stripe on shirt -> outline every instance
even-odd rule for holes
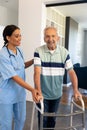
[[[41,66],[41,61],[39,57],[34,57],[34,65],[38,65]]]
[[[62,63],[50,62],[43,62],[41,63],[42,67],[57,67],[62,68],[60,67],[64,68],[64,64]]]
[[[34,57],[39,57],[39,53],[35,52],[34,55]]]
[[[51,76],[49,75],[54,76],[63,76],[65,71],[64,72],[64,68],[56,68],[50,67],[52,68],[48,67],[42,67],[41,70],[41,74],[45,76]]]
[[[65,62],[70,59],[69,53],[66,58]]]

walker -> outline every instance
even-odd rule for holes
[[[41,113],[40,130],[52,130],[50,129],[59,130],[79,130],[76,128],[83,128],[80,130],[85,130],[85,108],[83,99],[78,98],[80,99],[79,100],[81,104],[81,106],[76,103],[74,97],[71,98],[70,109],[70,113],[66,114],[62,114],[56,113],[58,114],[52,113],[44,113],[44,109],[43,100],[40,101],[41,105],[41,109],[37,107],[37,106],[34,102],[33,105],[32,114],[31,123],[30,130],[33,130],[34,121],[34,117],[35,109]],[[69,125],[65,127],[66,126],[62,127],[48,128],[43,128],[43,117],[46,116],[52,116],[50,117],[55,116],[58,118],[58,117],[61,118],[69,118]],[[77,124],[74,125],[73,122],[74,116],[79,115],[81,114],[82,116],[81,123]],[[78,110],[73,110],[76,108]]]

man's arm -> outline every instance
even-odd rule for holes
[[[68,71],[69,77],[70,75],[70,80],[71,80],[74,94],[75,99],[77,100],[79,96],[80,97],[82,98],[82,96],[79,91],[78,88],[78,80],[74,70],[72,69]]]
[[[40,66],[34,66],[34,81],[35,87],[41,94],[42,96],[41,87],[40,80],[41,68]]]

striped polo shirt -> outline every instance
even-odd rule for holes
[[[57,45],[57,46],[53,53],[51,53],[49,49],[48,50],[47,45],[42,45],[44,46],[41,46],[35,50],[34,55],[34,66],[40,66],[41,68],[41,76],[40,74],[41,82],[41,88],[44,98],[50,100],[57,99],[62,96],[63,77],[64,75],[65,69],[68,70],[72,69],[73,67],[69,54],[69,53],[64,47]]]

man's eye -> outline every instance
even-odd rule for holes
[[[49,38],[49,36],[46,36],[46,38]]]

